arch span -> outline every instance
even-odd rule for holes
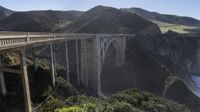
[[[104,61],[106,57],[106,55],[111,44],[115,45],[114,46],[115,51],[116,49],[116,54],[115,58],[116,56],[115,62],[116,66],[123,66],[125,62],[125,58],[126,42],[126,38],[120,37],[110,37],[100,36],[102,37],[97,37],[97,43],[98,43],[97,47],[98,63],[97,61],[98,66],[96,67],[98,67],[97,72],[97,85],[98,83],[97,87],[98,87],[97,91],[99,96],[104,96],[104,95],[101,90],[101,78],[102,70],[104,63]]]

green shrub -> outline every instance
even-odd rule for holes
[[[53,112],[56,108],[60,108],[64,106],[65,106],[64,102],[61,102],[63,101],[57,98],[51,97],[51,98],[47,100],[44,104],[40,105],[42,106],[38,108],[37,111],[38,112]]]

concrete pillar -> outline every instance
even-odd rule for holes
[[[36,54],[36,48],[33,48],[33,58],[34,66],[34,70],[37,70],[38,64],[38,62],[37,64],[38,60]]]
[[[77,76],[77,84],[80,85],[80,74],[79,69],[80,71],[79,64],[79,51],[78,44],[78,40],[75,40],[76,48],[76,62]]]
[[[6,85],[5,84],[3,71],[0,69],[0,87],[2,95],[5,96],[7,94]],[[0,59],[0,66],[2,66],[1,57]]]
[[[81,74],[80,80],[81,78],[81,82],[87,89],[88,85],[88,78],[87,73],[88,75],[87,71],[88,73],[87,66],[87,43],[86,39],[85,39],[81,40],[81,42],[80,55],[80,59],[81,63],[80,64],[81,66],[80,71],[81,69],[80,76]]]
[[[97,92],[98,96],[103,97],[104,97],[104,96],[101,90],[101,76],[102,68],[102,64],[101,59],[102,61],[101,57],[102,59],[101,54],[100,37],[96,37],[96,41],[95,39],[96,43],[96,58],[97,62],[96,60],[97,68]]]
[[[90,38],[92,39],[88,39],[87,44],[87,58],[88,56],[87,65],[87,70],[88,82],[88,86],[87,90],[90,95],[94,95],[98,96],[98,74],[97,67],[98,69],[97,61],[98,63],[97,59],[98,61],[97,46],[97,38]]]
[[[88,85],[88,69],[87,65],[88,67],[87,62],[87,40],[84,41],[85,45],[84,52],[85,56],[84,54],[85,58],[84,61],[85,59],[85,85],[87,89]]]
[[[66,59],[65,57],[66,61],[65,59],[66,63],[66,71],[67,75],[66,73],[67,76],[66,77],[68,82],[70,83],[69,70],[69,60],[68,51],[67,40],[65,43],[65,55]]]
[[[127,44],[126,40],[127,41],[126,37],[123,37],[121,38],[122,42],[122,46],[121,44],[122,48],[122,56],[121,63],[122,61],[122,66],[125,64],[126,60],[126,42]]]
[[[21,49],[20,52],[20,58],[21,62],[20,60],[21,67],[22,75],[21,74],[23,84],[24,96],[25,104],[26,112],[32,112],[32,107],[31,100],[30,91],[29,82],[27,70],[26,60],[25,53],[25,49]]]
[[[55,51],[53,47],[52,46],[53,50],[53,56],[54,64],[54,68],[55,76],[57,76],[57,66],[56,53],[56,49]]]
[[[51,59],[50,62],[51,74],[51,78],[52,86],[55,87],[55,68],[54,65],[55,67],[54,63],[55,65],[54,60],[53,46],[51,43],[50,45],[50,55]]]
[[[126,48],[126,38],[121,37],[121,39],[120,37],[117,41],[116,54],[116,62],[115,60],[116,66],[123,66],[125,63],[125,56],[126,52],[125,54]]]

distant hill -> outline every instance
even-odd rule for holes
[[[135,14],[133,14],[129,12],[124,11],[109,7],[99,6],[97,6],[88,11],[83,14],[72,23],[68,26],[60,30],[60,32],[64,32],[62,31],[69,32],[89,33],[144,33],[149,33],[153,34],[156,33],[160,33],[160,31],[159,27],[155,24]]]
[[[139,8],[123,8],[125,9],[120,9],[122,10],[137,14],[138,15],[146,19],[150,20],[157,21],[170,24],[175,24],[179,25],[192,26],[200,27],[200,20],[195,19],[190,17],[179,16],[173,15],[161,14],[156,12],[152,12]]]
[[[57,11],[48,10],[44,11],[37,11],[19,12],[15,13],[8,17],[0,21],[1,26],[6,30],[9,31],[25,31],[42,32],[54,32],[57,28],[61,28],[66,26],[79,16],[80,16],[82,12],[78,11]]]

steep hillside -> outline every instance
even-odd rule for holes
[[[9,16],[10,15],[14,13],[14,11],[12,11],[1,6],[0,7],[0,20],[4,19],[4,18]]]
[[[166,81],[165,91],[163,92],[163,96],[164,96],[169,99],[176,101],[182,104],[188,105],[192,110],[192,112],[199,112],[200,108],[200,98],[195,95],[195,94],[190,91],[184,82],[177,77],[173,76],[170,76]]]
[[[74,32],[78,32],[83,33],[81,32],[88,33],[141,33],[146,34],[144,33],[158,34],[161,32],[160,31],[159,27],[155,24],[136,15],[137,14],[132,14],[128,12],[122,11],[114,8],[101,6],[97,6],[86,12],[78,18],[71,24],[68,27],[64,28],[61,30],[59,31]]]
[[[121,10],[127,11],[133,13],[135,13],[140,16],[146,19],[150,20],[157,21],[165,23],[173,24],[182,25],[191,26],[195,26],[200,27],[200,21],[196,19],[190,17],[186,17],[173,15],[159,14],[161,13],[152,12],[139,8],[125,8],[127,9],[123,9]]]
[[[162,32],[165,33],[170,30],[173,31],[180,33],[185,33],[190,34],[199,35],[200,20],[195,19],[190,17],[180,16],[173,15],[161,14],[156,12],[152,12],[139,8],[123,8],[125,9],[121,9],[121,10],[130,12],[138,15],[155,23],[159,26]]]
[[[1,26],[6,30],[9,31],[25,31],[42,32],[54,32],[56,29],[61,28],[66,26],[70,23],[80,15],[80,12],[72,11],[56,11],[48,10],[46,11],[34,11],[22,12],[18,12],[0,21]]]
[[[14,11],[12,11],[1,6],[0,7],[0,20],[4,19],[5,18],[14,13]],[[4,29],[1,25],[0,23],[0,31],[3,31]]]

